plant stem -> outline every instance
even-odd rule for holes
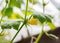
[[[25,19],[22,25],[13,38],[12,37],[11,43],[13,42],[16,36],[17,36],[21,29],[25,24],[27,14],[28,6],[28,0],[26,2],[26,10],[25,15]]]
[[[43,15],[45,11],[44,7],[45,8],[44,4],[44,0],[42,0],[43,10]]]
[[[3,7],[2,14],[3,14],[4,14],[3,10],[5,11],[5,7],[6,9],[7,3],[4,8]],[[2,16],[0,21],[0,25],[1,27],[1,22],[3,18],[4,15],[3,15]]]
[[[38,42],[41,38],[44,32],[43,30],[44,28],[44,23],[42,26],[42,31],[38,36],[35,42],[33,43],[38,43]]]
[[[31,42],[29,43],[33,43],[33,40],[36,39],[36,38],[32,36],[31,38]]]
[[[30,38],[30,34],[26,23],[25,27],[27,28],[27,33]]]
[[[38,43],[38,42],[41,38],[44,32],[43,28],[44,30],[44,22],[42,25],[42,31],[38,36],[35,42],[33,43]],[[45,11],[44,7],[45,8],[44,4],[44,0],[42,0],[43,10],[43,15]]]
[[[17,36],[21,29],[24,25],[24,23],[23,23],[20,28],[12,39],[11,42],[12,43],[14,40],[16,36]]]
[[[28,0],[26,0],[26,7],[25,18],[26,19],[28,8]]]
[[[0,20],[0,27],[1,25],[2,20],[4,16],[5,15],[2,15],[2,16]],[[5,9],[7,5],[6,3],[5,8],[2,9],[5,11]],[[0,34],[5,30],[3,28]],[[2,14],[4,14],[4,12],[2,12]]]

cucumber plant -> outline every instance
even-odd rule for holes
[[[3,8],[1,12],[2,14],[2,16],[0,20],[0,25],[2,30],[0,34],[0,37],[5,35],[1,33],[5,32],[4,31],[4,29],[8,29],[15,28],[13,29],[17,30],[17,32],[12,39],[12,40],[9,41],[9,43],[13,43],[14,40],[24,25],[25,26],[26,26],[27,29],[27,25],[30,25],[28,24],[33,25],[37,25],[39,23],[36,21],[40,21],[39,22],[42,26],[42,31],[38,36],[36,39],[37,40],[33,42],[35,43],[39,43],[38,42],[41,38],[44,32],[48,37],[58,38],[54,35],[50,34],[49,34],[45,31],[44,30],[44,25],[46,24],[52,29],[50,30],[55,30],[55,26],[52,21],[52,17],[49,15],[44,14],[45,9],[44,9],[46,5],[44,2],[44,0],[42,0],[43,4],[42,2],[43,9],[43,13],[34,13],[34,10],[31,14],[31,10],[30,13],[28,9],[29,9],[28,5],[30,5],[27,3],[31,2],[33,4],[40,3],[36,0],[26,0],[26,9],[23,11],[21,12],[25,14],[24,17],[21,16],[17,14],[13,14],[13,7],[21,8],[21,5],[25,3],[24,2],[23,0],[5,0],[6,4],[4,8]],[[8,18],[9,19],[10,19],[12,15],[12,18],[14,18],[17,19],[15,18],[19,19],[19,21],[9,21],[11,22],[7,21],[4,21],[3,18],[7,16]],[[21,18],[23,20],[20,20]],[[29,18],[27,17],[30,16]],[[8,43],[7,41],[6,43]],[[21,25],[21,26],[20,27],[20,25]],[[29,35],[29,32],[28,33]],[[3,43],[3,42],[2,41],[2,43]],[[4,43],[5,43],[5,42],[4,41]]]

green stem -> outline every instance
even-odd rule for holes
[[[2,13],[3,14],[4,14],[4,10],[5,11],[8,4],[6,3],[5,7],[3,8]],[[2,15],[0,22],[0,25],[2,20],[4,16],[4,15]]]
[[[44,0],[42,0],[43,10],[43,15],[45,11],[44,7],[45,8],[44,4]]]
[[[44,24],[42,24],[42,31],[38,36],[35,42],[33,43],[38,43],[42,36],[44,32],[43,28],[44,30]],[[45,8],[44,4],[44,0],[42,0],[43,10],[43,15],[45,11],[44,7]]]
[[[47,36],[52,39],[58,39],[60,38],[52,34],[47,33],[49,32],[44,31],[44,32],[46,35]]]
[[[2,11],[2,15],[3,13],[4,14],[5,9],[7,5],[8,4],[6,4]],[[2,16],[0,21],[0,25],[1,27],[2,18],[3,20],[3,14]]]
[[[0,27],[1,25],[2,20],[4,16],[4,15],[2,15],[1,19],[0,20]],[[4,13],[5,9],[7,5],[6,3],[5,8],[3,8],[4,11],[2,11],[2,14],[5,14]],[[3,28],[0,34],[5,30]]]
[[[35,42],[33,43],[38,43],[38,42],[41,38],[44,32],[43,30],[44,28],[44,23],[42,26],[42,31],[38,36]]]
[[[28,0],[26,0],[26,7],[25,18],[26,19],[28,8]]]
[[[21,29],[25,24],[25,21],[20,28],[12,39],[11,42],[12,43],[14,40],[16,36],[17,36]],[[26,19],[28,7],[28,0],[26,2],[26,10],[25,15],[25,19],[24,22]]]
[[[28,29],[27,24],[25,25],[27,29],[27,33],[30,38],[30,34]]]
[[[20,28],[12,39],[11,42],[12,43],[20,31],[21,29],[24,25],[24,23],[23,23]]]

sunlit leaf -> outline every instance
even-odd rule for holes
[[[36,0],[28,0],[33,4],[37,4],[39,2]]]
[[[56,28],[56,27],[53,23],[49,22],[47,23],[51,30],[55,30]]]
[[[21,4],[23,3],[23,0],[10,0],[9,6],[11,7],[15,7],[13,6],[20,8],[21,8]]]
[[[0,20],[1,22],[5,22],[7,20]]]
[[[13,12],[13,10],[10,6],[9,8],[5,8],[3,11],[3,16],[7,16],[10,17],[10,16]]]
[[[29,10],[27,12],[27,16],[32,15],[33,12]],[[25,14],[25,10],[22,10],[22,13]]]
[[[12,15],[8,18],[11,19],[22,19],[22,18],[18,13],[15,13],[11,14]]]

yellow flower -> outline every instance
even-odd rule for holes
[[[37,19],[33,18],[32,18],[27,22],[32,25],[37,25]]]

